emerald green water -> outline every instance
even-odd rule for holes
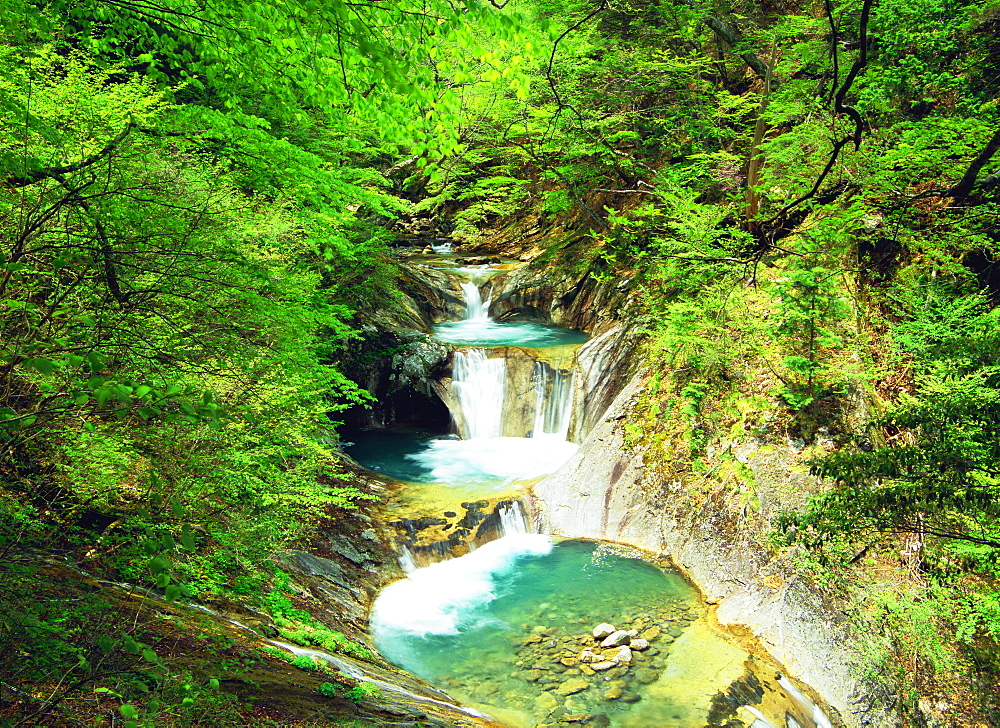
[[[461,346],[493,347],[512,346],[535,348],[542,348],[560,345],[578,345],[587,341],[589,337],[586,333],[551,325],[528,321],[499,322],[491,319],[482,318],[439,323],[433,329],[434,337],[443,342]]]
[[[487,544],[469,555],[421,569],[384,590],[374,605],[371,626],[379,651],[391,661],[514,726],[533,726],[575,713],[605,714],[611,725],[696,725],[705,717],[721,671],[717,660],[699,658],[707,671],[701,676],[688,665],[678,695],[659,694],[654,705],[642,705],[670,666],[674,644],[688,633],[704,635],[705,630],[694,623],[704,614],[695,591],[675,572],[665,571],[620,547],[579,540],[554,543],[550,537],[520,534]],[[591,630],[604,621],[623,629],[634,629],[650,638],[650,648],[632,653],[633,663],[598,672],[579,664],[578,655],[586,647],[602,652]],[[727,655],[733,677],[741,673],[745,653]],[[691,704],[691,685],[714,685],[697,704]],[[642,723],[630,723],[627,716],[641,708]],[[709,630],[710,650],[718,650],[719,637]]]
[[[395,430],[373,430],[357,432],[351,436],[351,443],[344,449],[359,463],[372,470],[406,483],[431,483],[435,482],[431,467],[411,457],[427,449],[434,440],[445,436],[425,430],[407,428]]]

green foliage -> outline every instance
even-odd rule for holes
[[[329,682],[325,682],[320,684],[317,689],[319,693],[325,697],[331,697],[329,698],[338,697],[341,693],[341,689],[339,685]]]
[[[814,500],[806,514],[785,519],[804,531],[799,537],[823,541],[840,534],[873,531],[906,531],[924,533],[1000,548],[1000,531],[995,527],[1000,510],[1000,487],[997,406],[1000,401],[1000,380],[995,362],[1000,351],[1000,318],[979,291],[955,297],[947,285],[925,283],[918,291],[903,291],[899,298],[909,317],[894,328],[900,349],[914,359],[916,391],[904,397],[872,425],[899,433],[893,442],[864,451],[840,451],[812,464],[814,473],[837,480],[841,485]]]
[[[312,646],[319,647],[329,652],[338,652],[370,663],[376,660],[375,655],[367,648],[351,640],[344,635],[328,628],[309,617],[297,621],[297,628],[284,627],[280,630],[283,637],[304,646]]]
[[[376,686],[367,682],[359,681],[347,691],[346,695],[353,703],[358,704],[367,701],[377,700],[382,698],[382,691]]]
[[[681,389],[680,394],[682,401],[681,411],[687,418],[689,422],[688,437],[689,446],[692,454],[700,453],[706,443],[706,433],[700,422],[701,406],[708,393],[709,385],[704,382],[689,382]]]
[[[318,669],[315,661],[311,658],[305,655],[300,655],[291,660],[292,665],[300,669],[308,671],[314,671]]]
[[[795,253],[787,262],[783,275],[771,283],[770,289],[776,302],[775,332],[787,353],[781,361],[786,373],[778,373],[784,384],[779,393],[792,409],[800,409],[808,405],[823,390],[833,385],[835,376],[843,377],[842,369],[829,365],[833,355],[843,344],[838,328],[850,311],[839,280],[843,272],[837,266],[836,257],[844,247],[838,238],[846,233],[852,220],[852,216],[840,215],[831,220],[822,220],[796,239]]]

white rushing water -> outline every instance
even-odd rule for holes
[[[418,568],[413,555],[411,551],[404,545],[398,559],[400,566],[404,573],[408,574],[413,572]]]
[[[498,595],[496,588],[497,578],[513,570],[521,557],[547,555],[552,549],[555,541],[549,536],[521,533],[508,536],[481,546],[467,555],[415,570],[404,579],[389,585],[380,593],[373,606],[370,625],[378,650],[393,662],[405,661],[399,651],[404,643],[404,637],[422,637],[457,634],[461,628],[472,626],[483,606],[493,601]]]
[[[456,484],[479,482],[510,483],[514,481],[534,479],[554,472],[577,450],[578,445],[550,436],[539,438],[494,437],[465,440],[440,439],[432,441],[422,452],[406,456],[422,465],[430,471],[430,478],[433,482]]]
[[[516,535],[523,535],[527,533],[526,517],[519,501],[513,501],[508,504],[504,504],[498,507],[497,511],[501,524],[501,531],[503,536]]]
[[[502,416],[506,375],[506,363],[502,357],[489,358],[485,349],[469,349],[465,351],[456,351],[454,355],[452,385],[457,395],[466,424],[465,439],[496,438],[501,436]]]
[[[535,416],[532,437],[538,437],[544,435],[556,435],[561,440],[566,440],[570,424],[572,408],[573,376],[571,372],[565,372],[557,369],[553,370],[541,362],[535,362],[532,377],[535,384],[536,399],[535,404]]]
[[[489,309],[490,299],[483,300],[478,285],[473,281],[461,283],[461,287],[465,295],[466,305],[466,312],[465,321],[476,322],[485,322],[489,320]]]

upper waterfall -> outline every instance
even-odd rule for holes
[[[490,299],[483,300],[479,287],[475,282],[471,281],[460,284],[466,299],[466,313],[464,321],[477,322],[485,322],[489,321],[489,309]]]
[[[581,344],[589,338],[585,333],[533,321],[498,321],[488,316],[492,298],[483,299],[479,286],[481,281],[480,271],[465,271],[472,276],[470,280],[461,282],[460,287],[464,294],[466,306],[465,315],[461,320],[439,323],[434,326],[434,335],[440,341],[459,346],[474,346],[491,347],[516,346],[538,348],[565,344],[570,345]]]

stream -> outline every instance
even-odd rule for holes
[[[702,726],[769,728],[827,728],[832,723],[802,691],[761,656],[751,656],[715,627],[697,590],[667,561],[620,545],[530,533],[518,500],[532,482],[557,470],[579,447],[569,439],[573,415],[575,350],[588,339],[586,334],[532,321],[497,321],[490,317],[490,301],[481,297],[484,269],[453,269],[459,277],[467,306],[463,320],[436,324],[433,336],[454,348],[450,388],[454,435],[415,428],[358,432],[347,450],[359,463],[405,484],[398,523],[414,527],[404,514],[432,510],[444,518],[421,516],[419,525],[434,524],[439,541],[417,561],[407,547],[399,557],[408,577],[385,587],[373,605],[369,627],[376,645],[385,658],[499,721],[513,727],[572,725],[694,728]],[[508,366],[509,346],[534,359],[526,387],[512,388]],[[474,528],[485,521],[493,524],[487,536]]]

